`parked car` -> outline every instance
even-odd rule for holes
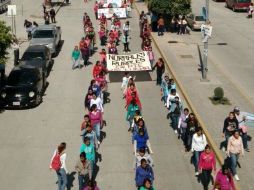
[[[4,107],[9,108],[17,108],[30,107],[35,106],[40,104],[42,100],[42,96],[46,85],[46,79],[43,75],[42,69],[40,68],[33,67],[29,66],[17,66],[19,67],[14,67],[10,73],[7,79],[5,87],[1,90],[0,98],[3,103],[4,101]]]
[[[50,49],[44,45],[32,45],[27,48],[22,57],[20,60],[20,65],[28,65],[42,68],[44,76],[48,76],[49,72],[49,68],[53,63],[53,61],[51,57]]]
[[[235,12],[240,10],[244,10],[247,11],[251,3],[251,0],[228,0],[224,1],[226,2],[226,7],[231,9]]]
[[[204,22],[206,22],[204,17],[200,15],[199,15],[189,14],[191,15],[187,15],[186,20],[188,24],[192,31],[193,30],[199,30],[201,29],[201,25],[204,24],[206,23]]]
[[[57,49],[60,45],[61,41],[61,28],[55,25],[40,25],[32,30],[32,38],[30,41],[30,45],[46,45],[50,50],[51,54],[56,55],[57,51]]]

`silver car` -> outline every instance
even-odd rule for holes
[[[187,16],[186,19],[186,20],[188,24],[192,31],[193,30],[199,30],[201,29],[201,25],[204,24],[206,23],[204,22],[206,22],[204,17],[201,15],[197,15],[191,14]]]

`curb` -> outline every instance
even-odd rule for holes
[[[212,148],[216,156],[216,158],[221,167],[222,166],[224,162],[224,159],[219,150],[215,142],[209,132],[204,122],[201,118],[201,117],[198,113],[194,105],[188,95],[185,89],[182,84],[178,78],[176,73],[170,63],[171,62],[164,57],[166,57],[164,53],[163,53],[154,37],[154,35],[155,34],[151,33],[151,37],[153,42],[160,54],[164,60],[166,64],[165,65],[175,81],[183,96],[188,106],[192,111],[195,115],[206,136],[208,142]],[[239,184],[235,181],[236,190],[241,190]],[[140,12],[136,5],[136,3],[134,3],[135,8],[138,13],[140,14]]]

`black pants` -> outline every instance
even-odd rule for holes
[[[129,43],[124,43],[124,50],[125,52],[130,51],[129,47]]]
[[[201,182],[203,186],[203,188],[204,190],[208,190],[209,189],[208,187],[210,182],[212,178],[211,173],[212,173],[212,169],[208,170],[204,170],[203,168],[200,178],[201,176]]]
[[[3,83],[5,78],[5,69],[1,68],[0,71],[0,77],[1,83]]]
[[[162,73],[158,72],[157,72],[157,80],[156,84],[159,85],[161,85],[162,79]]]
[[[87,66],[88,64],[89,56],[87,55],[82,55],[82,58],[84,62],[84,66]]]
[[[56,23],[55,16],[51,16],[51,21],[52,23]]]

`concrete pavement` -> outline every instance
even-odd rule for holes
[[[242,110],[254,113],[254,109],[250,91],[253,90],[250,83],[254,81],[250,71],[248,70],[254,66],[249,60],[252,58],[251,54],[245,55],[248,53],[253,52],[252,43],[253,38],[250,37],[251,26],[246,23],[251,21],[246,21],[242,14],[234,15],[233,21],[231,15],[237,13],[232,13],[227,10],[223,13],[222,6],[218,8],[216,3],[212,2],[210,7],[212,14],[211,19],[215,30],[212,39],[209,43],[216,44],[219,42],[227,42],[230,47],[211,45],[209,51],[209,56],[208,65],[209,70],[208,75],[210,82],[200,82],[201,74],[197,70],[199,64],[200,64],[198,48],[196,47],[199,45],[202,53],[201,33],[197,32],[191,32],[191,35],[186,35],[180,36],[171,33],[167,33],[163,36],[159,38],[155,32],[152,35],[168,63],[176,75],[175,76],[182,85],[192,103],[204,122],[208,130],[218,147],[223,139],[221,136],[223,124],[225,118],[235,105],[239,106]],[[252,147],[254,146],[250,143],[251,153],[246,153],[245,157],[240,159],[242,167],[238,172],[241,179],[240,184],[243,189],[252,189],[253,181],[253,175],[249,175],[253,172],[252,160],[253,154]],[[232,106],[223,106],[219,105],[215,106],[210,102],[209,97],[213,96],[213,90],[218,86],[223,87],[226,96],[231,102]],[[245,30],[240,36],[238,32],[239,27],[235,27],[239,22],[239,26],[250,27],[247,33]],[[138,10],[147,10],[144,3],[136,3]],[[236,56],[242,54],[246,56],[241,56],[242,60],[237,63]],[[246,52],[242,45],[244,42],[249,47]],[[249,135],[254,136],[254,129],[250,128]],[[200,6],[201,1],[194,1],[195,6]],[[167,43],[170,41],[176,41],[179,43]],[[223,25],[227,29],[219,27]],[[231,37],[230,41],[228,38],[229,34]],[[237,52],[230,50],[237,49]],[[224,20],[221,20],[223,14]],[[221,152],[224,157],[225,153]],[[217,12],[220,18],[217,17]],[[245,83],[244,86],[240,84]],[[248,41],[242,41],[248,39]]]
[[[69,173],[73,172],[75,163],[78,158],[81,139],[79,135],[80,126],[84,112],[83,102],[91,77],[92,67],[72,71],[70,55],[73,48],[79,41],[83,34],[82,25],[82,15],[85,10],[94,19],[92,0],[84,6],[83,1],[73,1],[70,6],[62,8],[56,18],[63,31],[62,36],[64,42],[60,54],[56,57],[52,72],[48,78],[49,85],[43,98],[43,103],[34,109],[13,111],[7,110],[0,115],[0,165],[1,175],[0,180],[1,188],[13,190],[18,189],[22,190],[33,189],[57,189],[55,173],[49,171],[49,161],[56,146],[63,141],[67,142],[67,166]],[[194,176],[194,169],[190,164],[190,153],[185,153],[181,143],[169,127],[169,122],[166,118],[166,111],[160,101],[160,93],[153,80],[149,82],[138,82],[137,84],[144,110],[143,114],[147,124],[154,153],[153,157],[155,165],[155,189],[167,189],[171,188],[175,190],[186,188],[198,190],[202,188]],[[124,190],[135,189],[133,164],[134,158],[130,135],[127,131],[127,122],[125,122],[125,111],[120,89],[120,83],[113,83],[108,86],[111,93],[111,103],[105,106],[105,118],[108,124],[105,128],[106,136],[99,150],[103,160],[98,163],[99,171],[96,179],[100,188],[116,190],[120,188]],[[139,32],[138,23],[138,16],[134,9],[131,20],[132,36],[130,47],[133,53],[140,51],[140,38],[135,34]],[[19,27],[17,36],[26,36],[25,32],[22,27],[25,14],[17,23]],[[77,189],[77,176],[73,175],[68,189]],[[89,60],[94,63],[98,58],[98,53]],[[32,8],[32,0],[23,1]],[[26,43],[21,46],[21,54],[28,44]],[[123,46],[121,44],[118,49],[122,50]],[[156,58],[160,56],[156,51]],[[31,15],[28,9],[27,16]],[[13,178],[15,182],[9,183]],[[95,27],[99,23],[94,22]],[[43,20],[38,20],[40,24]]]

